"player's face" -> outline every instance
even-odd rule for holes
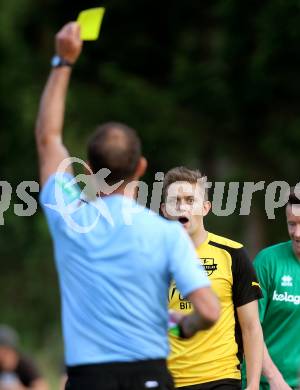
[[[172,183],[168,188],[166,201],[162,208],[165,217],[171,220],[178,220],[184,227],[190,235],[195,234],[199,229],[203,227],[203,217],[209,212],[210,206],[210,202],[204,200],[204,188],[197,183],[193,184],[184,181]]]
[[[295,255],[300,259],[300,205],[290,205],[288,204],[286,208],[287,222],[289,235],[292,241],[292,244]]]

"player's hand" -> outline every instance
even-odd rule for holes
[[[169,310],[168,315],[169,313],[169,323],[179,324],[181,320],[182,320],[184,316],[185,318],[185,315],[179,312],[173,310]]]
[[[168,330],[169,334],[178,337],[180,337],[180,323],[184,316],[184,315],[178,312],[171,310],[169,310],[168,315],[169,313],[168,324]]]
[[[282,376],[278,377],[275,377],[271,379],[269,379],[270,390],[292,390],[290,386],[285,382]]]
[[[74,22],[70,22],[64,26],[56,35],[55,40],[56,54],[71,63],[75,63],[79,56],[81,52],[83,44],[82,40],[80,38],[80,27],[78,23]]]

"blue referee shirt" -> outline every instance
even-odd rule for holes
[[[179,222],[171,222],[140,206],[133,200],[120,195],[112,195],[98,199],[89,203],[79,200],[80,190],[77,185],[67,186],[73,176],[65,174],[51,176],[41,191],[41,203],[47,218],[54,244],[56,265],[58,273],[62,300],[62,317],[65,348],[65,359],[68,366],[84,364],[112,362],[126,362],[142,360],[166,358],[169,352],[167,331],[168,315],[168,292],[170,281],[174,279],[178,288],[184,296],[199,288],[211,285],[199,263],[192,243]],[[57,210],[57,205],[63,199],[67,207],[60,206]]]

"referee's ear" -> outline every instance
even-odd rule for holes
[[[139,160],[137,164],[134,176],[135,179],[138,179],[144,175],[147,169],[148,163],[145,157],[142,156]]]

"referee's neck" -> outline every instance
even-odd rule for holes
[[[135,182],[127,182],[118,187],[117,189],[109,193],[110,194],[103,192],[99,191],[96,196],[102,197],[106,197],[114,195],[119,195],[127,197],[131,199],[136,200],[137,199],[138,189],[138,182],[134,181]]]

